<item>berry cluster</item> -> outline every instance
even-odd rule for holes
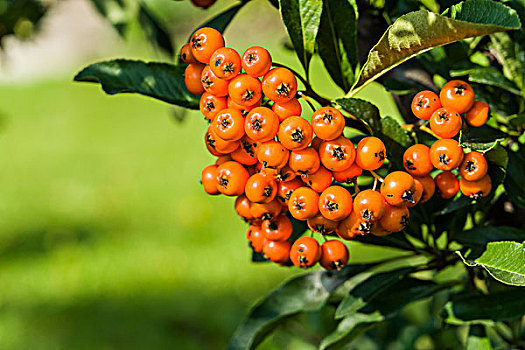
[[[255,252],[263,253],[268,259],[281,265],[293,264],[306,269],[319,263],[327,270],[339,269],[348,263],[349,255],[347,248],[339,239],[326,240],[326,236],[335,236],[345,240],[370,233],[380,236],[403,230],[408,224],[410,207],[428,200],[433,196],[436,184],[442,195],[450,196],[453,191],[449,178],[452,170],[461,165],[463,184],[459,185],[465,194],[479,196],[488,193],[487,189],[479,190],[474,187],[483,178],[483,156],[473,151],[463,158],[463,152],[457,141],[449,138],[436,141],[432,149],[420,144],[410,147],[403,156],[407,172],[395,171],[382,178],[374,172],[385,163],[386,147],[380,139],[372,136],[363,138],[355,147],[351,140],[344,136],[345,118],[339,110],[331,106],[321,107],[311,115],[310,122],[301,116],[302,107],[297,98],[302,98],[295,75],[287,68],[273,66],[271,56],[265,48],[255,46],[247,49],[241,57],[234,49],[226,47],[222,35],[212,28],[201,28],[194,33],[189,43],[181,48],[181,59],[188,64],[184,77],[188,91],[201,95],[200,110],[210,124],[204,138],[209,152],[218,158],[215,163],[204,168],[201,175],[201,182],[207,194],[236,196],[235,210],[249,225],[247,238]],[[431,127],[434,133],[454,137],[445,120],[465,110],[453,112],[448,101],[457,101],[470,87],[461,90],[452,81],[442,91],[447,91],[453,83],[455,91],[447,100],[442,97],[443,109],[437,95],[427,91],[421,93],[413,100],[414,113],[422,119],[432,118]],[[311,235],[293,239],[293,220],[305,221],[311,230],[320,234],[324,241],[321,245]],[[356,180],[365,171],[375,177],[373,188],[360,191]],[[472,103],[467,109],[474,116],[469,120],[480,120],[480,112],[473,111]],[[434,167],[445,171],[433,179],[430,174]]]
[[[434,167],[442,171],[434,179],[435,184],[442,198],[448,199],[453,197],[460,191],[466,196],[473,198],[480,198],[486,196],[492,189],[491,177],[487,174],[489,164],[482,153],[474,151],[465,154],[463,149],[455,138],[462,128],[464,120],[470,127],[479,127],[485,124],[489,116],[489,105],[482,101],[476,101],[472,86],[460,80],[453,80],[444,85],[439,95],[427,90],[419,92],[413,99],[411,107],[415,116],[429,122],[432,133],[441,139],[434,142],[430,148],[421,144],[412,145],[404,154],[403,159],[404,166],[407,172],[414,176],[421,177],[428,176]],[[457,176],[453,171],[457,168]]]

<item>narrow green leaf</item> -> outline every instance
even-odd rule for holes
[[[403,232],[397,232],[399,233],[394,233],[387,236],[381,237],[376,236],[372,235],[367,235],[355,237],[355,240],[367,244],[381,246],[386,246],[399,249],[406,250],[411,250],[413,247],[411,243],[406,239]]]
[[[445,306],[443,312],[443,316],[448,323],[455,324],[460,324],[466,322],[483,323],[481,322],[474,322],[483,320],[492,321],[506,321],[520,317],[525,314],[525,301],[523,288],[511,288],[504,291],[494,292],[487,295],[477,294],[461,294],[454,297]]]
[[[124,3],[120,0],[91,0],[91,2],[95,8],[113,27],[116,30],[120,37],[124,37],[126,29],[128,25],[127,21],[129,16],[126,13],[125,7]]]
[[[119,93],[136,93],[148,96],[173,104],[188,108],[199,109],[199,96],[192,94],[186,89],[183,76],[185,68],[183,65],[174,65],[163,63],[137,61],[121,59],[116,60],[108,61],[96,63],[86,67],[75,76],[74,80],[80,82],[87,82],[100,83],[103,89],[106,93],[111,95]]]
[[[375,105],[367,101],[361,99],[353,98],[342,98],[335,101],[335,102],[340,105],[343,109],[356,118],[361,120],[365,122],[371,129],[374,134],[380,134],[382,126],[381,121],[379,110]]]
[[[170,35],[167,30],[164,26],[143,4],[139,4],[139,9],[138,18],[142,28],[146,34],[150,42],[154,43],[160,48],[166,52],[170,57],[174,57],[174,48],[171,40]]]
[[[324,2],[319,29],[316,40],[319,54],[325,66],[333,81],[345,92],[349,90],[354,80],[354,69],[358,65],[357,54],[356,28],[357,20],[356,5],[355,0],[333,0]]]
[[[516,45],[507,33],[496,33],[491,35],[490,36],[492,49],[498,53],[498,57],[503,67],[503,73],[506,78],[516,83],[517,87],[523,88],[523,68],[517,58]]]
[[[480,257],[475,260],[476,264],[482,267],[497,280],[503,283],[516,286],[525,286],[525,248],[523,243],[521,243],[510,241],[503,241],[499,242],[491,242],[487,244],[486,250]]]
[[[356,82],[350,92],[349,97],[353,96],[369,83],[390,70],[409,59],[434,48],[467,38],[490,34],[507,30],[519,29],[521,25],[516,11],[502,4],[488,0],[473,0],[463,2],[454,6],[442,16],[437,14],[422,10],[409,13],[400,17],[390,26],[376,45],[372,48]]]
[[[477,68],[465,70],[459,70],[451,71],[450,74],[453,77],[468,75],[468,79],[470,82],[487,85],[494,86],[500,88],[518,96],[521,96],[521,91],[515,83],[507,79],[500,71],[493,67],[477,67]]]
[[[323,4],[323,0],[280,0],[280,9],[282,20],[286,27],[298,57],[305,70],[307,77],[309,70],[309,64],[315,49],[316,38],[320,23]]]
[[[484,248],[489,242],[504,241],[513,241],[520,242],[525,241],[525,230],[512,227],[500,226],[487,226],[483,227],[476,227],[458,234],[454,239],[456,241],[465,246],[469,247]]]
[[[319,271],[302,275],[289,280],[268,295],[251,309],[244,321],[239,325],[232,338],[228,347],[229,350],[253,349],[281,322],[287,318],[301,312],[318,310],[324,305],[333,291],[348,279],[365,271],[377,264],[359,264],[357,265],[349,265],[337,272]]]
[[[522,146],[520,150],[517,152],[508,151],[508,155],[509,157],[507,171],[507,175],[505,179],[504,186],[507,194],[511,200],[513,204],[525,209],[525,189],[523,185],[523,181],[522,177],[525,172],[525,147]]]
[[[467,342],[466,350],[492,350],[492,347],[484,326],[482,325],[471,325],[469,331]]]
[[[363,333],[374,324],[382,321],[385,318],[378,312],[370,314],[360,313],[355,313],[343,319],[337,326],[336,330],[323,339],[319,347],[321,350],[330,349],[336,345],[342,343],[348,343]]]
[[[336,311],[335,318],[341,318],[346,317],[356,312],[367,304],[368,302],[373,300],[381,291],[397,282],[404,276],[410,272],[413,268],[405,268],[407,267],[379,273],[378,273],[371,276],[362,282],[355,286],[339,305]]]
[[[222,33],[224,33],[225,30],[231,22],[240,9],[244,6],[245,2],[243,2],[230,8],[212,18],[195,29],[196,30],[200,28],[206,27],[210,27],[215,29]]]

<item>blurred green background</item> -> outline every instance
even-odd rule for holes
[[[71,78],[83,66],[103,59],[127,57],[149,60],[167,60],[151,49],[136,27],[129,30],[127,41],[120,41],[109,25],[98,16],[87,0],[69,0],[59,3],[43,22],[41,32],[28,42],[6,44],[0,79],[0,277],[0,349],[224,349],[235,327],[253,303],[291,275],[301,273],[298,269],[251,263],[245,236],[246,225],[233,213],[233,198],[207,196],[201,189],[199,179],[201,168],[214,161],[203,144],[203,134],[207,124],[197,112],[189,112],[181,123],[174,118],[168,105],[137,95],[106,96],[97,85],[73,83]],[[241,51],[252,45],[268,46],[276,61],[301,69],[293,53],[282,48],[287,36],[277,11],[264,0],[254,0],[242,9],[225,33],[227,45]],[[180,47],[195,26],[234,3],[228,0],[219,1],[207,11],[193,7],[188,1],[157,0],[147,4],[167,23],[176,45]],[[312,64],[313,86],[322,94],[334,98],[342,94],[329,80],[317,57]],[[359,96],[378,102],[383,115],[397,115],[391,98],[378,86],[372,85]],[[352,261],[365,261],[390,252],[351,243]],[[98,36],[75,29],[78,18],[89,21]],[[100,38],[107,38],[108,43],[100,49]],[[270,340],[262,347],[274,348]]]

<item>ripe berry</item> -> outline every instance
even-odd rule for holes
[[[193,94],[202,94],[204,91],[201,81],[201,75],[205,67],[205,65],[198,63],[190,63],[186,68],[184,74],[184,79],[185,85],[188,91]]]
[[[250,244],[253,250],[258,253],[262,253],[267,240],[266,239],[262,230],[261,227],[255,226],[249,226],[251,227],[250,238],[249,237]]]
[[[482,153],[476,151],[472,151],[464,156],[464,158],[459,168],[459,173],[464,180],[471,181],[475,181],[480,179],[485,176],[488,170],[488,164],[485,158]]]
[[[351,194],[344,188],[340,186],[332,186],[324,190],[319,197],[319,210],[322,215],[329,220],[338,221],[344,220],[345,218],[349,216],[353,208],[353,202]]]
[[[379,168],[384,163],[386,156],[386,149],[384,144],[379,138],[375,137],[365,137],[359,142],[357,147],[356,154],[355,163],[361,168],[365,170],[375,170]]]
[[[351,141],[343,136],[341,136],[336,139],[329,141],[324,141],[319,148],[319,153],[322,164],[329,170],[336,172],[346,170],[353,164],[356,157],[356,153],[355,148]]]
[[[363,169],[358,166],[358,165],[354,163],[349,168],[342,171],[337,172],[333,172],[333,176],[336,181],[343,183],[347,183],[348,184],[353,183],[358,180],[357,179],[362,173]]]
[[[279,182],[278,187],[278,199],[284,204],[288,205],[289,200],[293,192],[297,189],[304,186],[301,180],[297,178],[290,181],[283,182]]]
[[[287,68],[278,67],[271,70],[266,74],[264,76],[262,83],[263,91],[266,97],[275,102],[280,103],[287,102],[294,98],[297,91],[297,80],[294,74]]]
[[[260,173],[257,173],[248,178],[245,187],[245,193],[247,197],[251,202],[258,203],[268,203],[276,197],[277,193],[277,184],[273,177],[265,175]]]
[[[245,120],[245,131],[247,136],[256,141],[265,142],[270,140],[274,138],[279,128],[279,120],[276,114],[271,110],[265,107],[257,107],[249,112]]]
[[[263,248],[263,252],[265,256],[273,262],[278,263],[286,263],[289,259],[291,244],[289,241],[276,241],[266,240]]]
[[[311,174],[301,175],[304,182],[306,184],[315,191],[319,193],[323,192],[323,191],[329,187],[332,181],[332,173],[325,168],[321,165],[317,171]]]
[[[212,94],[208,92],[204,92],[201,97],[200,102],[200,110],[204,117],[210,121],[212,121],[217,113],[227,108],[227,99],[224,97],[219,97]]]
[[[208,64],[213,53],[219,48],[224,47],[225,43],[222,34],[215,29],[207,27],[205,27],[197,30],[192,36],[190,40],[191,47],[191,51],[193,55],[196,60],[202,63]]]
[[[414,180],[412,176],[405,172],[400,171],[396,171],[389,174],[385,177],[383,182],[381,186],[381,193],[385,199],[388,204],[395,206],[404,206],[408,202],[414,202],[413,196],[415,192],[415,185]]]
[[[320,166],[320,161],[319,156],[316,150],[311,147],[304,148],[306,149],[291,151],[289,159],[289,165],[292,170],[299,174],[304,175],[316,173]]]
[[[313,131],[311,126],[309,122],[305,119],[299,116],[292,116],[284,120],[280,125],[278,131],[278,136],[280,141],[283,146],[292,151],[296,150],[300,150],[305,148],[309,145],[312,140],[313,136]]]
[[[216,165],[208,165],[202,170],[201,175],[201,184],[203,185],[204,191],[208,194],[212,195],[216,195],[220,193],[218,189],[217,188],[217,183],[216,179],[217,177],[217,170],[218,166]]]
[[[191,1],[196,7],[200,7],[201,8],[206,9],[210,6],[214,4],[217,1],[215,0],[191,0]]]
[[[239,74],[241,67],[241,59],[238,53],[232,48],[223,47],[216,50],[212,55],[209,62],[211,69],[216,76],[222,79],[229,80],[233,78]]]
[[[255,104],[251,106],[244,106],[239,104],[232,100],[230,96],[228,96],[227,101],[227,107],[229,108],[238,109],[245,118],[249,112],[253,109],[261,106],[261,100],[260,100]]]
[[[327,270],[339,270],[347,264],[349,259],[349,255],[347,247],[339,240],[328,240],[321,245],[321,250],[322,252],[320,262],[321,266]]]
[[[227,155],[218,156],[214,164],[218,166],[228,161],[231,161],[232,159],[231,155],[229,154],[225,154]]]
[[[296,173],[290,168],[288,164],[285,165],[285,166],[279,169],[278,168],[278,172],[275,176],[277,180],[283,182],[287,182],[292,180],[296,178]]]
[[[384,214],[378,223],[386,230],[392,232],[398,232],[403,230],[409,223],[409,211],[407,207],[398,207],[387,205]]]
[[[485,124],[489,117],[489,113],[490,109],[489,105],[483,101],[475,101],[473,106],[466,112],[465,116],[465,120],[468,125],[475,127],[479,127]]]
[[[253,203],[251,206],[251,211],[254,218],[262,220],[271,220],[276,217],[280,214],[282,210],[282,206],[279,200],[275,199],[268,203]]]
[[[438,96],[434,92],[427,90],[420,92],[414,96],[411,106],[412,111],[415,116],[421,119],[425,120],[429,120],[433,112],[441,107],[441,103]]]
[[[348,217],[344,220],[340,222],[336,232],[337,232],[338,236],[346,240],[350,240],[357,236],[360,236],[369,234],[375,226],[377,224],[373,221],[365,220],[360,217],[356,212],[352,211]]]
[[[423,184],[419,181],[418,181],[416,177],[414,177],[415,189],[413,196],[414,201],[412,202],[407,202],[406,204],[408,208],[413,207],[417,205],[420,201],[423,195],[424,189]]]
[[[314,133],[322,140],[331,140],[335,139],[341,135],[344,129],[345,125],[345,119],[341,113],[336,109],[332,107],[326,106],[328,107],[322,107],[313,114],[311,118],[311,122]]]
[[[353,209],[358,217],[364,220],[370,221],[374,221],[378,220],[382,217],[385,210],[386,203],[384,198],[382,194],[376,191],[370,189],[359,192],[354,199]]]
[[[391,234],[392,232],[387,230],[381,226],[379,222],[375,224],[371,231],[371,234],[375,235],[373,236],[378,236],[383,237]]]
[[[301,116],[302,108],[300,103],[295,97],[289,101],[282,103],[276,103],[276,102],[272,105],[272,109],[278,116],[281,122],[287,118],[291,116]]]
[[[423,192],[419,202],[423,203],[429,200],[434,195],[435,191],[435,184],[434,179],[429,175],[427,175],[423,177],[414,177],[414,181],[416,182],[420,182],[422,184],[423,188]]]
[[[474,181],[468,181],[463,178],[460,179],[459,183],[459,187],[463,195],[467,196],[471,198],[476,199],[487,196],[490,192],[492,188],[492,184],[490,176],[487,174],[478,180]]]
[[[243,137],[245,133],[244,129],[245,119],[242,115],[241,112],[235,109],[225,109],[217,113],[211,124],[212,129],[215,135],[226,141],[234,141],[239,140]]]
[[[428,175],[432,171],[433,167],[430,157],[430,149],[426,145],[420,144],[415,144],[407,149],[404,153],[403,158],[403,163],[405,170],[413,176],[417,176],[422,177]]]
[[[322,234],[329,234],[335,231],[338,226],[338,222],[325,218],[322,214],[318,213],[314,217],[307,219],[307,223],[310,229],[315,232]]]
[[[302,268],[306,268],[314,266],[319,260],[321,256],[321,248],[318,243],[313,237],[304,236],[297,239],[292,246],[290,252],[290,259],[294,265]]]
[[[430,119],[430,127],[433,132],[438,136],[442,138],[451,138],[457,135],[461,129],[462,125],[462,119],[458,112],[449,107],[442,107],[433,113]]]
[[[474,102],[474,92],[471,86],[465,82],[458,80],[453,80],[444,85],[440,92],[440,97],[441,103],[443,107],[449,107],[453,109],[459,113],[465,113],[473,106]]]
[[[271,220],[267,220],[263,222],[261,227],[263,231],[266,238],[267,239],[275,241],[282,241],[286,240],[291,236],[293,229],[292,224],[289,218],[285,215],[279,215],[279,216],[270,221]]]
[[[220,192],[226,195],[231,196],[238,196],[244,193],[244,189],[249,177],[247,170],[240,164],[234,161],[229,161],[219,166],[217,170],[217,187]]]
[[[300,187],[294,191],[291,195],[288,203],[288,207],[291,215],[295,218],[299,220],[305,220],[312,217],[316,215],[319,210],[318,201],[319,203],[319,195],[313,190],[307,187]]]
[[[251,206],[252,204],[245,195],[241,195],[236,198],[234,206],[236,213],[240,216],[246,220],[251,220],[254,218],[251,212]]]
[[[212,154],[218,156],[230,153],[236,150],[239,146],[239,141],[227,141],[222,139],[215,134],[210,126],[205,136],[205,142],[208,149]]]
[[[179,54],[181,61],[187,64],[196,63],[197,61],[193,56],[193,55],[191,52],[191,47],[189,43],[183,45],[180,51],[180,54]]]
[[[430,149],[430,158],[432,163],[434,167],[441,170],[448,171],[452,170],[458,167],[461,163],[463,159],[464,155],[463,150],[457,141],[453,139],[441,139],[434,142]]]
[[[278,142],[273,140],[261,143],[257,151],[257,157],[260,163],[262,163],[264,168],[269,168],[280,169],[286,165],[289,159],[289,151],[285,148]]]
[[[257,143],[246,136],[244,136],[239,142],[240,147],[231,153],[231,158],[236,161],[244,165],[250,166],[255,164],[259,161],[256,156],[256,151]]]
[[[442,198],[447,199],[454,197],[458,192],[460,188],[459,186],[459,182],[457,178],[452,172],[444,171],[436,176],[434,179],[435,184]]]
[[[209,65],[203,69],[201,76],[201,82],[204,90],[216,96],[222,97],[228,95],[228,91],[229,81],[221,79],[214,74]]]
[[[261,77],[265,75],[270,69],[272,64],[272,59],[270,53],[265,49],[261,47],[257,46],[253,46],[246,50],[243,55],[242,60],[242,67],[246,73],[254,77]]]
[[[258,103],[262,97],[261,90],[261,82],[257,79],[249,75],[245,74],[239,74],[233,79],[231,81],[228,87],[228,93],[232,100],[238,104],[246,106],[251,106]]]

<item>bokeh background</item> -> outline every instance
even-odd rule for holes
[[[132,24],[124,39],[120,38],[108,22],[98,14],[89,0],[61,0],[56,2],[43,20],[37,34],[28,40],[5,37],[0,63],[0,349],[220,349],[225,347],[230,336],[249,308],[261,297],[291,275],[302,273],[298,269],[251,263],[251,254],[245,239],[246,226],[233,212],[233,198],[207,196],[201,189],[199,179],[201,169],[214,161],[204,147],[203,136],[207,124],[197,112],[175,113],[170,105],[137,95],[106,96],[98,85],[73,83],[72,78],[85,65],[101,60],[122,57],[150,60],[170,61],[150,46],[136,22]],[[253,0],[242,9],[225,32],[227,44],[241,52],[253,44],[269,48],[275,60],[301,70],[294,53],[284,48],[288,36],[277,12],[266,0]],[[235,3],[230,0],[220,0],[207,11],[192,6],[188,1],[152,0],[145,2],[165,23],[177,48],[182,45],[196,26]],[[326,96],[339,97],[343,94],[329,80],[318,58],[314,58],[311,69],[314,88]],[[378,104],[383,115],[398,116],[393,101],[378,85],[372,85],[359,96]],[[372,260],[392,252],[350,243],[351,258],[354,262]],[[305,349],[305,342],[289,341],[288,348]],[[270,339],[261,348],[269,349],[280,347]]]

